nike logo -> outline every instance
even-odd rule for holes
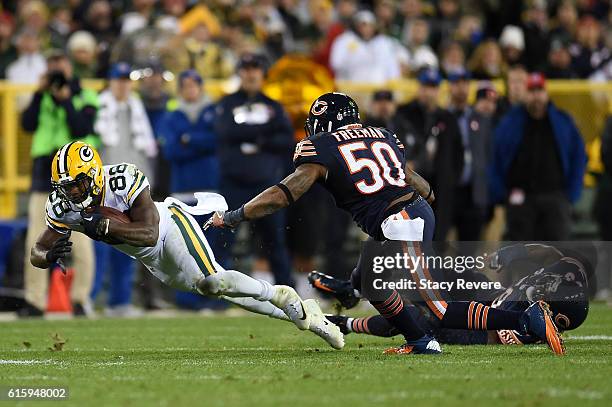
[[[306,320],[306,315],[305,310],[302,303],[300,301],[301,309],[302,307],[302,312],[303,316],[299,319],[302,320]]]

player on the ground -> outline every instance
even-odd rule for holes
[[[52,184],[55,191],[50,194],[46,207],[46,221],[48,226],[31,249],[31,261],[34,266],[45,268],[64,259],[71,251],[70,232],[74,230],[113,245],[118,249],[142,262],[159,280],[172,287],[205,295],[219,296],[248,310],[275,318],[293,321],[299,329],[311,331],[320,336],[335,348],[342,348],[344,341],[339,329],[324,318],[315,300],[302,301],[291,287],[271,284],[232,270],[225,270],[218,264],[199,226],[183,204],[155,202],[151,199],[147,177],[133,165],[125,163],[103,166],[96,149],[82,142],[73,142],[61,147],[52,161]],[[109,214],[113,209],[126,214],[130,222],[124,223]]]
[[[574,250],[542,244],[516,244],[501,248],[491,258],[490,267],[499,271],[513,266],[513,262],[520,262],[521,269],[527,268],[533,271],[506,289],[497,290],[493,293],[495,298],[486,304],[494,308],[505,310],[525,311],[534,301],[543,300],[549,304],[556,325],[563,331],[577,329],[587,317],[589,307],[588,298],[588,281],[593,272],[593,266],[596,254],[589,252],[589,248]],[[482,331],[445,329],[440,327],[439,321],[428,308],[411,305],[409,309],[415,319],[438,339],[441,343],[454,344],[517,344],[521,345],[541,343],[539,338],[513,330]],[[353,318],[342,315],[328,315],[327,318],[338,325],[344,334],[353,333],[385,337],[398,336],[398,331],[379,315],[362,318]],[[309,274],[309,281],[322,295],[335,297],[347,310],[353,307],[359,302],[360,294],[353,289],[349,281],[342,280],[314,271]],[[479,280],[491,281],[482,274],[478,274]]]
[[[312,105],[305,125],[307,137],[297,145],[294,157],[295,172],[276,185],[269,188],[238,209],[213,216],[212,223],[218,227],[235,227],[242,221],[260,218],[287,206],[303,195],[315,182],[319,182],[334,196],[337,206],[349,212],[358,225],[374,240],[401,240],[407,249],[420,256],[419,243],[411,246],[410,242],[431,242],[433,234],[435,219],[427,200],[434,200],[430,185],[407,166],[403,145],[393,133],[383,128],[363,127],[360,122],[358,105],[349,96],[339,93],[328,93],[317,98]],[[545,303],[536,302],[524,312],[500,310],[475,302],[446,302],[434,289],[421,292],[423,300],[432,310],[445,328],[487,330],[512,329],[531,334],[546,341],[555,353],[564,354],[564,346]],[[382,316],[405,337],[407,343],[386,352],[400,354],[441,352],[438,342],[423,331],[410,314],[398,292],[393,290],[384,293],[384,300],[369,300]],[[391,231],[388,226],[396,225],[398,219],[422,219],[421,232],[416,228]],[[354,288],[360,290],[361,274],[370,270],[363,271],[359,262],[351,277]],[[418,269],[414,276],[432,280],[427,268]],[[388,238],[394,234],[402,237]]]

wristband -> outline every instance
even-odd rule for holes
[[[426,197],[425,198],[426,201],[430,198],[433,191],[432,186],[431,188],[431,184],[429,187],[429,191]]]
[[[276,186],[282,190],[286,197],[288,201],[289,205],[292,205],[295,201],[290,191],[287,186],[282,183],[277,183]]]
[[[223,218],[223,222],[226,227],[234,228],[240,224],[241,222],[245,220],[244,205],[242,205],[239,209],[230,211],[224,213]]]

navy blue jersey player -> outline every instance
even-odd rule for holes
[[[307,138],[297,145],[294,157],[295,171],[279,183],[267,189],[238,209],[213,216],[211,223],[218,227],[236,227],[241,221],[258,219],[290,205],[304,194],[315,182],[319,182],[334,196],[337,206],[349,212],[354,220],[373,240],[384,240],[382,222],[389,217],[420,218],[425,221],[422,236],[413,240],[431,241],[435,224],[433,212],[427,201],[434,201],[433,192],[426,181],[406,165],[403,146],[394,134],[385,129],[361,126],[358,105],[353,99],[342,93],[326,93],[313,102],[305,126]],[[544,339],[557,354],[564,353],[563,343],[544,303],[536,303],[525,312],[495,310],[482,304],[463,302],[446,303],[441,297],[424,299],[435,311],[444,327],[462,329],[517,329]],[[397,291],[392,290],[383,293],[383,300],[369,300],[378,311],[406,340],[405,344],[387,352],[404,354],[415,353],[436,354],[441,352],[438,342],[431,336],[427,335],[414,319]],[[359,290],[360,274],[370,272],[359,267],[360,262],[351,276],[355,287]],[[430,276],[429,272],[425,269],[422,274]],[[439,295],[431,292],[422,295]]]

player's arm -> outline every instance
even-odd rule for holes
[[[432,188],[428,182],[407,164],[406,164],[405,168],[406,178],[407,183],[413,187],[417,192],[431,204],[435,201],[435,196]]]
[[[146,188],[136,197],[129,212],[131,223],[123,223],[112,220],[109,221],[108,236],[129,245],[139,247],[151,247],[157,244],[159,233],[159,214],[155,205],[151,197],[149,188]]]
[[[54,263],[61,259],[64,259],[71,251],[72,242],[69,241],[70,233],[63,234],[56,231],[49,227],[47,227],[40,235],[31,250],[30,255],[30,261],[33,266],[44,269],[48,268]]]
[[[105,241],[114,243],[118,242],[138,247],[151,247],[156,245],[159,233],[159,214],[151,197],[149,189],[147,186],[134,198],[129,212],[130,222],[124,223],[111,219],[105,217],[101,214],[95,211],[91,212],[81,211],[82,218],[81,223],[84,229],[84,233],[92,239]]]
[[[488,256],[489,258],[489,268],[496,270],[500,270],[505,266],[516,260],[523,259],[529,259],[543,266],[551,264],[557,261],[563,257],[562,253],[552,246],[537,243],[527,244],[518,243],[518,244],[505,246]]]
[[[217,227],[236,227],[241,221],[257,219],[273,213],[288,206],[303,195],[318,179],[325,177],[327,170],[323,165],[312,163],[307,163],[298,166],[296,170],[278,184],[267,189],[258,195],[239,209],[227,212],[223,215],[215,214],[212,221],[213,225]]]

